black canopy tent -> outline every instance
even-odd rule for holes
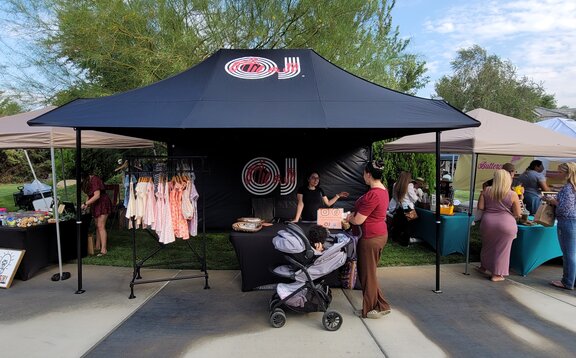
[[[172,77],[144,87],[102,98],[76,100],[29,121],[29,125],[41,125],[73,127],[79,130],[95,129],[102,131],[164,141],[179,154],[186,152],[218,157],[227,148],[233,148],[230,155],[238,153],[271,153],[289,156],[304,156],[323,147],[327,152],[341,153],[352,152],[377,140],[427,132],[436,132],[438,139],[440,131],[476,126],[480,123],[441,100],[423,99],[385,88],[353,75],[329,62],[311,49],[262,50],[222,49],[192,68]],[[319,155],[316,160],[324,160],[324,155]],[[440,176],[438,171],[436,175],[438,184]]]

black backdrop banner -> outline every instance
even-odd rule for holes
[[[274,198],[276,218],[291,220],[296,213],[296,196],[298,187],[307,183],[307,176],[314,171],[320,174],[320,185],[329,199],[343,190],[350,193],[349,198],[341,198],[332,207],[344,208],[344,211],[352,210],[356,199],[368,190],[363,180],[362,173],[364,166],[370,155],[369,149],[365,147],[344,150],[319,147],[313,151],[308,148],[292,149],[281,154],[276,150],[242,150],[225,155],[219,154],[209,155],[207,160],[209,171],[198,183],[199,195],[205,195],[205,219],[207,229],[229,229],[238,217],[252,216],[252,198]],[[173,155],[179,156],[199,154],[188,145],[172,145]]]

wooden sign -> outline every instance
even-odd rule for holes
[[[0,288],[9,288],[19,266],[25,252],[25,250],[16,250],[12,249],[0,248]]]
[[[342,225],[343,213],[344,213],[343,208],[322,208],[318,209],[317,216],[317,224],[325,227],[329,229],[342,229]]]

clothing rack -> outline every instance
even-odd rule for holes
[[[201,211],[201,215],[197,218],[197,222],[201,227],[196,236],[183,240],[197,262],[192,261],[170,262],[149,264],[146,262],[171,244],[160,242],[158,234],[149,228],[143,229],[148,233],[147,237],[153,238],[158,246],[150,252],[143,255],[144,259],[138,259],[137,250],[136,232],[137,228],[135,215],[131,217],[132,227],[132,243],[133,275],[130,285],[130,292],[129,299],[135,298],[134,287],[136,285],[159,282],[200,278],[204,278],[205,282],[204,289],[209,289],[208,276],[206,260],[206,235],[205,212],[205,194],[203,189],[205,181],[204,176],[210,173],[207,164],[207,157],[203,156],[132,156],[126,158],[128,162],[128,169],[127,173],[130,187],[133,175],[137,178],[147,175],[155,178],[156,175],[162,175],[168,178],[184,174],[192,174],[193,183],[199,183],[198,188]],[[202,274],[142,280],[141,271],[143,267],[159,266],[182,263],[199,263]],[[164,163],[166,167],[157,171],[155,164]],[[139,163],[142,169],[136,171],[134,167],[134,163]],[[192,242],[199,242],[199,246],[195,248]]]

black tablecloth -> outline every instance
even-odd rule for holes
[[[259,231],[255,233],[235,232],[231,232],[229,238],[236,252],[240,267],[242,280],[242,291],[246,292],[262,286],[283,282],[292,282],[276,275],[271,271],[276,267],[287,263],[282,252],[275,249],[273,245],[272,240],[279,230],[287,228],[285,224],[276,223],[268,227],[264,227]],[[337,276],[337,271],[335,271],[325,277],[325,281],[332,287],[339,287],[340,283]],[[305,233],[312,224],[300,224]],[[332,229],[331,232],[336,233]]]
[[[11,228],[4,226],[0,226],[0,247],[21,250],[26,250],[16,274],[17,279],[26,280],[30,278],[41,269],[45,267],[58,262],[58,257],[56,228],[56,224],[43,224],[24,228]],[[77,258],[76,231],[75,219],[60,223],[60,232],[62,259],[64,261],[72,260]],[[91,217],[89,214],[82,217],[81,234],[81,252],[83,258],[87,255],[87,235]]]

